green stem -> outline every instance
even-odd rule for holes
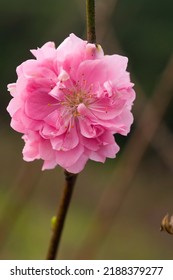
[[[86,13],[87,29],[87,41],[91,43],[96,43],[96,39],[95,24],[95,0],[86,0]]]
[[[48,260],[52,260],[56,259],[56,256],[58,252],[60,241],[62,233],[65,220],[69,206],[71,199],[73,191],[77,176],[76,174],[72,174],[66,171],[65,172],[65,183],[64,190],[61,201],[60,207],[57,214],[55,224],[53,228],[52,236],[50,242],[46,259]]]

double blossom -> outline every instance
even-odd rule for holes
[[[133,121],[131,109],[135,96],[133,85],[130,81],[129,73],[126,71],[128,58],[118,55],[104,55],[101,46],[89,43],[72,34],[56,49],[53,42],[49,42],[36,50],[30,50],[36,59],[27,60],[17,67],[17,73],[18,77],[16,83],[8,84],[8,89],[13,97],[9,104],[7,109],[12,118],[11,125],[13,129],[23,134],[23,138],[25,142],[23,153],[24,160],[31,161],[38,159],[45,160],[42,169],[52,169],[58,164],[71,173],[78,173],[83,169],[88,159],[101,162],[104,162],[106,158],[114,158],[119,149],[114,138],[114,134],[118,133],[126,136]]]

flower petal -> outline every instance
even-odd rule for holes
[[[77,75],[78,80],[82,79],[80,78],[82,77],[86,80],[88,84],[95,84],[100,83],[98,84],[103,84],[107,81],[111,80],[115,80],[118,81],[122,75],[124,75],[127,65],[128,59],[125,57],[117,55],[109,55],[111,56],[105,55],[102,59],[90,60],[83,61],[80,65]]]
[[[78,146],[73,149],[72,149],[68,151],[57,151],[56,154],[56,160],[59,165],[66,169],[67,168],[70,166],[74,165],[78,160],[81,156],[83,154],[84,150],[83,146],[79,144]]]
[[[29,97],[26,99],[25,104],[25,111],[26,115],[36,120],[42,120],[46,117],[58,107],[58,104],[57,106],[55,105],[57,101],[55,99],[48,95],[44,92],[38,91],[33,92],[35,93],[30,93]]]
[[[66,167],[66,170],[71,173],[76,174],[82,171],[84,168],[88,159],[88,156],[84,154],[82,154],[80,158],[75,162],[76,163],[70,166]]]
[[[79,141],[79,138],[77,132],[75,124],[71,129],[66,129],[66,132],[60,136],[56,137],[55,137],[50,140],[52,145],[53,149],[60,151],[68,151],[74,148],[78,145]]]

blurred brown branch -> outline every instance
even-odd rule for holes
[[[155,90],[152,97],[146,105],[139,119],[136,119],[136,128],[128,143],[117,167],[112,176],[110,185],[106,188],[101,197],[91,228],[85,241],[77,257],[82,258],[92,259],[96,253],[99,247],[103,242],[110,230],[118,213],[120,208],[132,186],[132,182],[139,166],[143,156],[146,151],[159,127],[160,123],[172,97],[173,83],[172,77],[173,69],[173,58],[172,56],[162,76],[160,81]],[[115,187],[115,182],[117,183]]]
[[[111,182],[102,194],[90,229],[86,238],[81,248],[78,253],[77,258],[93,259],[96,254],[100,246],[103,242],[108,234],[121,207],[121,206],[132,186],[132,182],[142,159],[149,145],[153,145],[163,160],[169,167],[172,171],[172,157],[168,156],[172,153],[172,149],[168,143],[172,140],[172,136],[162,119],[167,109],[172,97],[173,85],[172,75],[173,71],[173,55],[169,61],[163,73],[161,78],[154,91],[152,96],[148,102],[142,90],[136,89],[138,102],[135,119],[136,128],[126,147],[119,163],[112,175]],[[97,35],[99,39],[104,38],[107,42],[106,38],[109,38],[108,42],[113,42],[117,49],[121,51],[120,43],[113,34],[109,21],[112,11],[111,9],[107,9],[104,4],[104,13],[98,18],[102,21],[98,24],[105,27],[99,29],[101,34]],[[162,148],[167,142],[166,149],[160,149],[161,141],[158,143],[157,139],[153,140],[156,133],[162,141]],[[141,108],[143,109],[141,114]]]

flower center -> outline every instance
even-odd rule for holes
[[[61,92],[58,97],[59,100],[58,103],[50,104],[50,103],[47,105],[52,106],[52,105],[56,106],[58,105],[64,107],[65,110],[63,110],[63,115],[62,117],[68,116],[77,117],[81,115],[78,110],[79,104],[83,104],[87,107],[91,106],[89,105],[95,103],[95,94],[93,94],[93,84],[86,86],[86,80],[84,79],[81,81],[73,82],[69,79],[66,81],[60,81],[58,91],[60,90]],[[55,92],[52,96],[56,96],[56,89]]]
[[[83,90],[78,90],[76,91],[71,91],[67,93],[64,94],[64,99],[61,103],[61,105],[65,106],[69,113],[73,115],[75,117],[80,116],[80,113],[78,111],[78,106],[83,103],[85,106],[89,106],[92,100],[92,95],[87,92],[86,92]]]
[[[80,113],[78,111],[78,105],[82,103],[86,105],[87,107],[89,104],[90,96],[88,96],[85,92],[81,90],[82,91],[72,92],[67,94],[66,93],[64,97],[65,97],[63,102],[60,103],[65,106],[72,115],[76,117],[76,116],[80,116]]]

